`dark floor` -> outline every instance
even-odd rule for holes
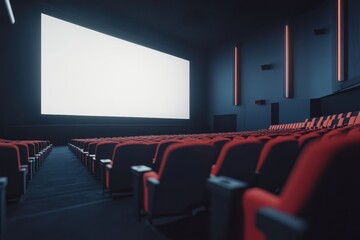
[[[148,240],[157,239],[208,239],[207,225],[208,219],[208,214],[199,214],[195,217],[182,219],[159,225],[155,228],[143,222],[136,221],[134,217],[131,197],[125,197],[114,199],[103,196],[100,184],[92,177],[78,159],[65,147],[54,147],[52,152],[47,158],[43,167],[30,183],[27,192],[18,203],[7,205],[7,222],[3,240],[32,239],[40,240],[85,239],[89,240],[94,239],[144,239]]]

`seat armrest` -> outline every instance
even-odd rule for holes
[[[8,182],[7,177],[0,177],[0,190],[1,190],[5,187],[7,186]]]
[[[247,239],[258,238],[262,235],[260,230],[256,226],[256,214],[259,209],[266,207],[278,208],[281,204],[281,200],[278,196],[263,189],[257,188],[253,188],[248,190],[244,193],[243,200],[242,204],[244,213],[243,215],[244,223],[242,224],[246,230],[245,234]]]
[[[224,197],[231,197],[235,194],[239,192],[242,192],[247,189],[249,185],[245,182],[233,179],[229,177],[221,176],[211,176],[208,180],[207,186],[211,193],[214,193],[220,195]]]
[[[4,231],[6,219],[6,187],[8,183],[7,177],[0,177],[0,239],[1,237],[1,236]]]
[[[306,222],[294,216],[285,213],[280,211],[273,208],[266,207],[260,209],[256,214],[256,226],[263,231],[266,236],[266,240],[300,240],[305,239],[305,235],[307,227]]]
[[[34,165],[33,170],[34,173],[38,171],[38,166],[39,168],[38,164],[38,160],[39,161],[37,157],[29,157],[29,161],[32,161]]]
[[[109,159],[102,159],[101,158],[100,163],[105,164],[107,164],[111,162],[111,160]]]
[[[154,206],[154,202],[157,189],[160,185],[160,181],[156,179],[151,177],[149,178],[148,178],[146,182],[148,190],[148,204],[149,208],[148,215],[149,219],[152,219],[157,210]]]
[[[153,169],[145,165],[140,165],[136,166],[132,166],[131,169],[132,173],[135,174],[139,174],[144,173],[149,171],[153,171],[151,170]]]
[[[24,194],[26,192],[27,186],[26,181],[27,183],[27,168],[20,168],[20,175],[19,179],[21,182],[22,193]]]
[[[135,215],[137,220],[140,220],[141,214],[141,208],[142,210],[144,196],[143,195],[144,188],[143,183],[143,177],[146,172],[152,171],[153,170],[149,167],[144,165],[140,165],[136,166],[132,166],[131,169],[133,180],[133,200]]]
[[[213,176],[208,179],[207,187],[210,192],[210,205],[211,209],[210,222],[210,239],[214,240],[217,239],[231,239],[234,231],[234,223],[237,217],[241,219],[242,211],[241,213],[241,208],[237,209],[236,206],[242,206],[242,196],[245,190],[249,188],[249,184],[227,177],[223,176],[215,177]],[[243,224],[239,224],[237,228],[240,226]]]
[[[152,187],[160,184],[160,181],[154,178],[148,178],[147,180],[148,186]]]
[[[106,175],[105,177],[107,167],[105,166],[110,163],[111,163],[111,160],[109,159],[100,159],[100,180],[102,184],[104,190],[106,187]]]
[[[28,168],[29,166],[28,177],[30,181],[33,177],[35,173],[35,159],[30,159],[29,157],[28,162]]]
[[[86,164],[90,173],[92,173],[93,157],[95,157],[95,155],[93,154],[88,153],[85,158]]]
[[[89,157],[89,161],[88,159],[89,165],[90,173],[95,176],[95,169],[96,155],[94,154],[90,154]]]
[[[25,172],[25,174],[26,174],[28,170],[28,166],[26,165],[21,165],[20,170],[20,172]]]

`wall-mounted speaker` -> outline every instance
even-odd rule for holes
[[[267,70],[271,70],[273,68],[272,64],[263,64],[262,66],[261,64],[261,69],[262,71]]]
[[[326,34],[326,28],[317,28],[319,29],[314,29],[314,35],[317,36]]]
[[[260,100],[255,100],[255,104],[258,105],[265,105],[266,104],[266,100],[262,99],[258,99]]]

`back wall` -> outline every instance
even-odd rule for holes
[[[46,138],[57,144],[65,144],[67,139],[85,137],[125,136],[132,135],[184,133],[205,131],[206,111],[203,107],[206,103],[207,94],[203,87],[205,83],[205,72],[206,68],[202,50],[192,45],[145,26],[140,26],[130,19],[123,18],[121,22],[118,16],[111,16],[100,9],[96,11],[87,10],[75,3],[67,4],[60,1],[53,1],[52,6],[44,1],[40,2],[32,1],[12,1],[16,22],[13,26],[3,19],[0,23],[0,50],[1,54],[0,63],[0,120],[0,137],[11,139],[27,139]],[[40,27],[40,16],[41,12],[108,34],[128,40],[187,59],[191,60],[190,99],[190,120],[176,120],[129,118],[76,117],[68,116],[44,116],[40,114]]]

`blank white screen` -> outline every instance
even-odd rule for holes
[[[139,45],[104,34],[49,16],[41,13],[41,114],[62,115],[105,116],[132,117],[181,119],[189,119],[190,65],[189,61]]]

